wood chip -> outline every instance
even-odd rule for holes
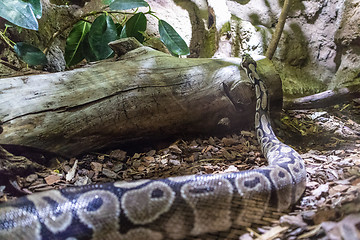
[[[123,161],[127,158],[126,157],[127,152],[117,149],[118,150],[111,151],[109,155],[109,157],[118,161]]]
[[[36,174],[31,174],[25,178],[26,181],[30,183],[31,183],[37,180],[38,179],[38,175]]]
[[[102,169],[102,174],[106,175],[105,176],[110,178],[115,179],[118,177],[117,174],[109,169],[105,168]]]
[[[174,145],[169,146],[170,153],[171,152],[177,154],[181,154],[182,152],[182,151],[178,146],[174,144]]]
[[[65,180],[68,182],[72,180],[75,176],[77,166],[78,162],[77,158],[74,163],[72,168],[70,169],[66,175]]]
[[[50,175],[44,178],[44,179],[47,185],[53,185],[55,183],[59,182],[61,180],[61,176],[59,175]]]
[[[273,227],[269,230],[257,238],[255,239],[258,240],[271,240],[276,238],[279,237],[282,232],[284,232],[290,228],[288,227],[274,226],[276,227]]]

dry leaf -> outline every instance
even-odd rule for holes
[[[321,184],[319,187],[312,191],[312,193],[315,197],[315,198],[319,199],[321,195],[322,196],[325,192],[326,194],[329,190],[329,185],[327,184]]]

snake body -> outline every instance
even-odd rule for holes
[[[268,162],[268,166],[253,170],[222,174],[210,175],[190,175],[157,180],[142,180],[131,182],[118,182],[67,188],[60,190],[54,190],[34,194],[5,203],[0,206],[0,239],[110,239],[138,240],[185,239],[218,239],[223,236],[230,240],[232,231],[252,225],[266,223],[278,213],[286,210],[299,199],[305,188],[306,174],[304,162],[297,152],[277,139],[270,125],[269,112],[269,97],[264,83],[259,77],[256,70],[256,62],[248,55],[244,55],[241,66],[255,87],[256,99],[255,131],[262,150]]]

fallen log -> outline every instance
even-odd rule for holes
[[[146,47],[141,47],[127,53],[115,60],[102,61],[82,68],[64,72],[0,79],[0,119],[3,123],[3,132],[0,136],[0,144],[13,144],[34,147],[66,156],[72,156],[108,146],[140,139],[154,139],[179,134],[191,134],[221,132],[225,129],[244,128],[253,125],[255,105],[254,92],[245,74],[240,72],[238,67],[239,59],[235,59],[237,63],[216,59],[179,59]],[[272,96],[272,110],[281,107],[282,92],[280,79],[267,59],[259,62],[259,74],[272,77],[265,78]]]
[[[338,104],[349,101],[356,98],[360,98],[360,90],[358,86],[353,88],[342,88],[333,90],[329,90],[319,93],[299,98],[286,100],[284,102],[284,109],[288,110],[303,109],[308,109],[323,108]]]

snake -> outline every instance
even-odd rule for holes
[[[115,239],[128,240],[205,239],[238,239],[240,230],[267,223],[295,205],[304,192],[306,183],[306,173],[304,161],[294,149],[278,140],[271,126],[269,114],[269,96],[265,84],[258,75],[256,62],[249,54],[243,54],[240,65],[254,87],[256,98],[255,131],[262,152],[268,163],[266,166],[250,170],[219,174],[179,176],[155,180],[146,179],[128,182],[121,181],[73,187],[36,193],[0,204],[0,240],[24,239],[29,240],[51,239],[78,240],[82,239],[105,240]]]

